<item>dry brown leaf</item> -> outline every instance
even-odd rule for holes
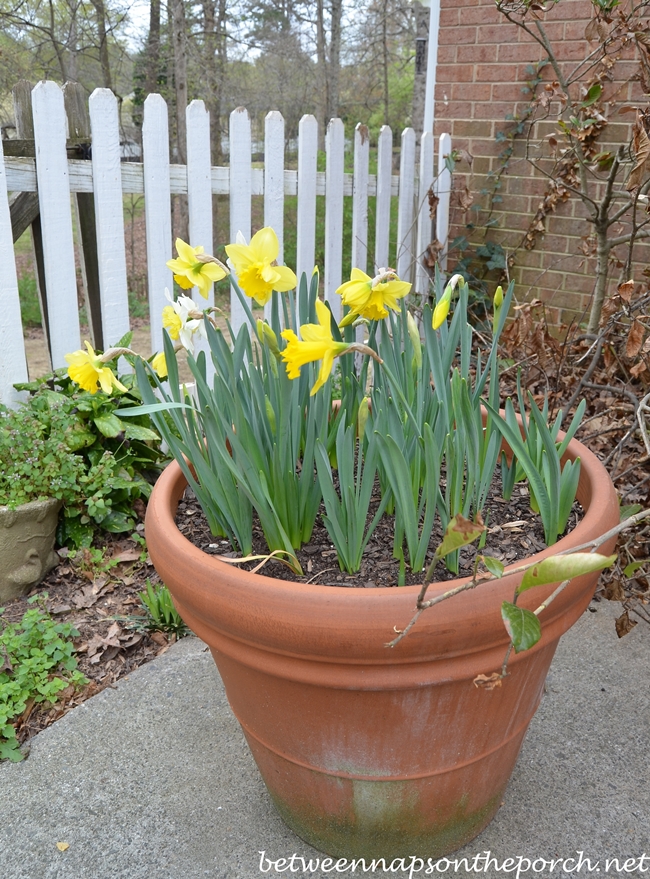
[[[601,313],[599,324],[602,327],[606,325],[610,319],[620,308],[620,304],[615,297],[610,297],[604,302]]]
[[[6,649],[2,646],[0,653],[0,658],[2,661],[0,664],[0,673],[7,671],[11,673],[13,671],[13,667],[10,660]]]
[[[472,195],[468,187],[464,186],[463,190],[458,190],[457,193],[458,202],[461,209],[465,212],[469,210],[472,205],[474,200]]]
[[[614,579],[609,583],[606,586],[603,593],[605,598],[610,601],[625,601],[625,592],[619,580]]]
[[[92,607],[97,602],[98,598],[97,593],[90,584],[89,586],[85,586],[79,591],[72,596],[72,600],[75,606],[79,609]]]
[[[429,213],[431,220],[435,219],[436,215],[436,211],[439,200],[438,196],[434,193],[433,187],[430,187],[427,193],[428,204],[429,208]]]
[[[645,130],[640,113],[637,113],[637,117],[633,131],[633,140],[632,147],[635,158],[635,164],[626,183],[626,189],[630,191],[637,189],[641,186],[644,180],[646,169],[646,164],[650,156],[650,141]]]
[[[615,626],[618,637],[621,638],[627,634],[637,625],[636,621],[630,619],[628,611],[625,611],[615,622]]]
[[[647,366],[643,360],[642,360],[630,367],[630,373],[636,378],[640,378],[644,373],[648,372]]]
[[[599,19],[595,17],[588,23],[585,29],[585,39],[589,42],[596,42],[600,37],[598,25],[599,23]]]
[[[502,686],[502,678],[500,672],[495,672],[488,676],[480,674],[472,680],[474,684],[477,688],[483,688],[488,690],[492,690]]]
[[[424,259],[426,265],[432,269],[437,263],[439,253],[444,249],[444,245],[436,239],[429,244],[426,249]]]
[[[126,549],[111,557],[111,560],[119,562],[125,562],[138,561],[140,557],[141,551],[140,549],[133,548],[131,549]]]
[[[634,289],[635,283],[633,279],[631,279],[623,283],[618,286],[617,291],[618,293],[625,302],[630,303]]]
[[[149,633],[150,639],[161,646],[165,646],[168,642],[167,636],[161,632],[155,631]]]
[[[643,325],[637,320],[635,320],[632,325],[629,332],[626,344],[626,356],[629,358],[635,358],[639,353],[643,344],[645,332]]]

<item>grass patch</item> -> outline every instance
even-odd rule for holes
[[[18,279],[18,285],[22,322],[25,327],[40,327],[42,323],[41,313],[35,277],[27,275]]]

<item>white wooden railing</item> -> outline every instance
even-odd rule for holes
[[[152,351],[162,349],[161,311],[166,303],[164,289],[172,289],[172,276],[165,263],[172,257],[171,194],[185,193],[188,197],[190,243],[213,250],[212,194],[230,195],[230,236],[233,241],[238,231],[251,238],[251,196],[264,195],[264,223],[277,230],[283,262],[284,195],[297,195],[297,275],[314,267],[317,195],[326,196],[324,294],[335,304],[334,290],[342,283],[343,211],[345,197],[353,198],[352,265],[372,273],[373,268],[393,264],[402,278],[414,280],[416,292],[426,293],[430,279],[419,257],[433,238],[427,193],[433,184],[438,197],[435,237],[447,246],[451,178],[443,158],[451,153],[451,138],[444,134],[439,143],[438,176],[434,179],[434,135],[423,134],[417,178],[415,132],[406,128],[401,137],[400,176],[392,174],[392,131],[385,125],[379,134],[377,175],[369,175],[369,141],[366,128],[358,125],[354,134],[354,174],[344,174],[344,127],[341,119],[332,119],[326,133],[326,172],[317,172],[318,121],[312,116],[304,116],[299,124],[298,171],[284,169],[284,120],[277,111],[266,116],[263,170],[251,166],[251,126],[248,112],[240,107],[230,115],[230,167],[211,167],[209,116],[202,101],[193,101],[187,108],[187,165],[170,164],[167,105],[161,95],[149,95],[144,108],[142,163],[121,162],[117,100],[110,90],[98,89],[89,97],[92,160],[69,160],[66,153],[67,122],[62,91],[55,82],[42,81],[31,91],[35,158],[5,157],[0,150],[0,263],[3,267],[0,283],[0,401],[10,404],[17,399],[12,384],[27,379],[8,194],[38,191],[51,360],[54,368],[65,365],[64,355],[81,347],[74,252],[71,193],[94,193],[102,335],[108,347],[129,329],[123,198],[124,193],[144,193],[149,301]],[[398,199],[397,248],[389,254],[390,208],[393,197]],[[368,242],[368,199],[375,199],[375,241]],[[231,321],[237,329],[245,319],[238,299],[231,299]],[[204,308],[206,302],[196,294],[197,302]],[[439,262],[445,266],[445,249]]]

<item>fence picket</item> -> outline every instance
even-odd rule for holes
[[[436,227],[436,238],[442,246],[438,259],[441,270],[445,270],[447,266],[449,226],[450,201],[451,197],[452,176],[445,160],[450,156],[452,149],[451,138],[449,133],[440,135],[438,161],[438,188],[437,193],[439,201],[437,206]]]
[[[402,132],[400,167],[400,180],[398,212],[396,269],[400,278],[404,280],[411,280],[413,260],[414,242],[414,204],[415,182],[415,148],[416,138],[415,131],[411,128],[407,128]]]
[[[210,116],[202,100],[194,100],[186,107],[186,143],[189,231],[189,241],[192,247],[202,246],[206,254],[213,255],[213,225],[211,176]],[[192,288],[192,297],[199,310],[214,306],[214,291],[212,283],[209,288],[207,298],[203,298],[197,287]],[[197,340],[195,355],[201,350],[205,351],[207,372],[210,379],[213,374],[213,366],[209,351],[207,340]]]
[[[430,279],[424,263],[424,257],[427,246],[431,243],[432,233],[432,222],[429,204],[429,190],[434,186],[434,155],[435,145],[433,132],[427,131],[422,134],[420,153],[419,182],[417,231],[415,292],[422,296],[428,295]]]
[[[360,124],[356,124],[354,140],[354,170],[351,261],[352,266],[366,272],[368,260],[368,178],[369,170],[369,134],[367,126]]]
[[[389,266],[389,246],[392,170],[392,132],[389,126],[383,125],[380,131],[378,141],[376,199],[375,213],[376,217],[375,240],[375,269]]]
[[[187,140],[186,144],[187,162],[189,232],[190,242],[193,247],[202,246],[206,254],[213,254],[213,227],[211,181],[210,118],[203,101],[194,99],[186,109]],[[214,305],[214,292],[211,284],[206,303],[196,286],[192,290],[192,297],[200,308]]]
[[[310,278],[315,264],[316,197],[317,152],[318,148],[318,123],[313,115],[304,115],[300,121],[299,126],[298,153],[298,188],[296,274],[299,283],[303,272]]]
[[[326,194],[325,227],[324,278],[324,289],[325,299],[329,301],[334,317],[337,322],[342,318],[340,298],[335,292],[342,282],[342,258],[344,199],[344,155],[345,133],[343,120],[337,118],[330,120],[326,135]]]
[[[264,225],[272,227],[277,234],[279,246],[279,251],[277,260],[279,264],[284,264],[284,175],[285,126],[284,119],[279,111],[270,111],[265,118],[264,202]],[[270,320],[271,314],[271,300],[265,304],[265,317]]]
[[[230,241],[235,242],[238,232],[241,232],[248,243],[251,236],[251,125],[248,111],[241,107],[234,110],[230,115]],[[236,294],[231,292],[231,314],[230,319],[234,333],[245,323],[245,312]]]
[[[66,148],[66,125],[63,94],[58,85],[51,81],[40,81],[32,91],[36,164],[43,245],[44,266],[50,331],[50,352],[53,369],[66,366],[65,355],[80,348],[81,343],[79,322],[70,194]]]
[[[142,137],[143,143],[143,170],[145,205],[147,264],[149,295],[150,328],[152,352],[162,351],[163,341],[162,310],[168,303],[165,296],[165,289],[173,292],[173,279],[171,271],[166,267],[166,263],[172,256],[171,197],[170,186],[168,116],[166,102],[159,94],[151,94],[145,99]]]
[[[2,349],[0,353],[0,401],[10,406],[17,404],[23,395],[14,390],[13,383],[28,381],[28,375],[22,328],[20,303],[14,251],[11,220],[6,181],[6,176],[2,144],[0,140],[0,260],[3,267],[2,304],[0,311],[0,339],[2,339]]]
[[[89,110],[92,134],[92,166],[93,176],[102,331],[104,349],[114,344],[129,330],[128,292],[121,178],[119,125],[117,99],[110,89],[96,89],[89,98]]]

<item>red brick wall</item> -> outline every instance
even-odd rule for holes
[[[506,114],[523,112],[529,100],[521,91],[530,77],[525,68],[545,57],[541,47],[519,28],[508,22],[495,6],[494,0],[468,0],[461,6],[454,0],[442,0],[435,110],[435,133],[450,132],[454,148],[464,148],[474,157],[471,172],[465,162],[457,165],[454,183],[455,190],[467,184],[477,204],[485,205],[486,197],[479,192],[488,185],[487,173],[499,167],[498,155],[504,147],[495,140],[496,133],[507,128]],[[488,231],[488,239],[502,245],[515,257],[511,273],[517,284],[516,295],[520,300],[538,297],[546,303],[549,320],[557,327],[581,316],[589,307],[593,285],[593,261],[584,255],[584,239],[592,232],[581,201],[573,196],[546,220],[546,232],[539,236],[532,251],[518,246],[539,206],[547,184],[524,157],[524,142],[519,138],[501,189],[502,203],[494,208],[498,226]],[[576,59],[583,59],[587,48],[583,33],[593,11],[590,0],[562,0],[542,17],[549,37],[554,41],[564,72],[573,67]],[[616,83],[608,84],[609,94],[618,101],[631,100],[639,89],[634,83],[621,87],[620,82],[638,68],[631,58],[616,65]],[[478,226],[488,218],[486,212],[464,212],[458,207],[452,209],[451,239],[460,234],[471,234],[473,242],[482,243],[482,232],[467,233],[465,223],[476,220]],[[619,142],[629,137],[629,116],[611,116],[606,139]],[[536,129],[537,139],[555,127],[546,123]],[[542,74],[547,81],[555,78],[549,65]],[[613,284],[620,280],[618,270],[613,270]],[[449,269],[457,257],[450,255]]]

